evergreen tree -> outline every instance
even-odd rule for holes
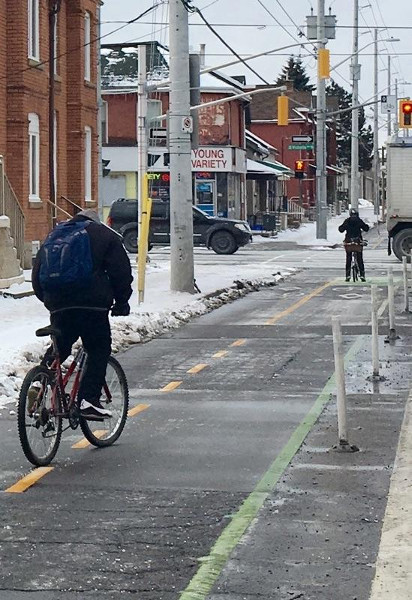
[[[351,140],[352,118],[352,112],[349,110],[337,116],[336,123],[337,145],[337,158],[339,166],[349,166],[351,163]],[[372,166],[373,142],[373,134],[371,126],[366,124],[365,112],[363,108],[359,108],[359,167],[361,171],[370,170]],[[338,106],[339,110],[349,109],[352,105],[352,95],[341,86],[332,80],[326,89],[327,96],[338,97]]]
[[[284,85],[288,81],[292,81],[294,90],[299,91],[313,91],[314,86],[309,83],[310,79],[306,72],[301,59],[292,55],[288,60],[276,82],[277,85]]]

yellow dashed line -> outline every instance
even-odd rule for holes
[[[198,373],[207,367],[209,365],[202,363],[196,365],[187,371],[187,373],[192,374],[196,374]]]
[[[4,491],[10,493],[22,493],[25,491],[48,473],[54,469],[53,467],[40,467],[33,470],[32,472],[25,476],[16,483]]]
[[[229,352],[227,350],[223,350],[218,352],[213,355],[213,358],[221,358],[227,356]]]
[[[231,347],[237,347],[242,346],[246,343],[246,339],[239,339],[235,341],[231,344]]]
[[[172,381],[160,390],[160,391],[165,392],[173,391],[183,383],[182,381]]]
[[[129,410],[128,412],[128,416],[131,417],[132,417],[149,408],[151,406],[148,404],[139,404]]]
[[[330,281],[317,288],[302,298],[297,302],[265,322],[266,325],[273,325],[275,324],[284,317],[289,315],[299,308],[311,299],[319,294],[328,287],[332,285],[335,281]]]
[[[83,449],[91,445],[89,441],[84,438],[73,445],[72,446],[73,449]],[[95,430],[94,432],[93,430],[93,435],[98,438],[102,438],[104,435],[108,433],[108,430]]]

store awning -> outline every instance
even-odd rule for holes
[[[285,166],[278,162],[278,164],[266,161],[258,161],[250,159],[247,159],[247,174],[254,175],[270,175],[277,178],[285,178],[285,176],[291,175],[291,171]]]

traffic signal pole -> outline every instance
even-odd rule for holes
[[[353,108],[352,113],[351,151],[351,207],[358,210],[359,204],[359,108]],[[353,51],[351,67],[352,89],[352,107],[358,107],[359,101],[359,92],[360,66],[358,62],[359,44],[359,0],[354,0],[354,18],[353,41]]]
[[[193,197],[191,163],[191,143],[192,121],[190,113],[189,52],[189,37],[188,12],[181,0],[169,0],[169,14],[170,82],[169,141],[170,167],[170,224],[171,290],[182,292],[194,293],[193,221],[193,213],[192,209]]]
[[[318,68],[317,85],[317,108],[316,113],[317,117],[316,134],[316,206],[317,210],[316,233],[317,239],[327,239],[327,186],[326,143],[326,92],[325,79],[321,76]],[[325,48],[325,0],[318,0],[317,29],[318,47],[318,51]]]
[[[379,106],[378,101],[378,28],[374,28],[374,98],[375,102],[374,107],[374,128],[373,143],[374,141],[373,150],[373,170],[374,184],[373,188],[374,194],[374,214],[379,216],[379,182],[380,172],[379,149],[379,134],[378,111]]]

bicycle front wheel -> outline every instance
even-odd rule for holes
[[[45,367],[37,366],[30,370],[24,380],[20,392],[18,404],[18,429],[21,446],[26,457],[34,466],[44,466],[50,463],[58,450],[62,433],[62,422],[60,402],[57,394],[54,402],[52,401],[53,387],[52,375]]]
[[[129,403],[129,394],[127,380],[124,372],[120,364],[114,357],[110,356],[107,367],[105,383],[100,400],[101,404],[112,412],[112,418],[105,418],[103,422],[89,421],[83,418],[80,419],[80,427],[86,439],[93,445],[97,447],[104,447],[112,445],[120,436],[124,428],[126,422]]]

